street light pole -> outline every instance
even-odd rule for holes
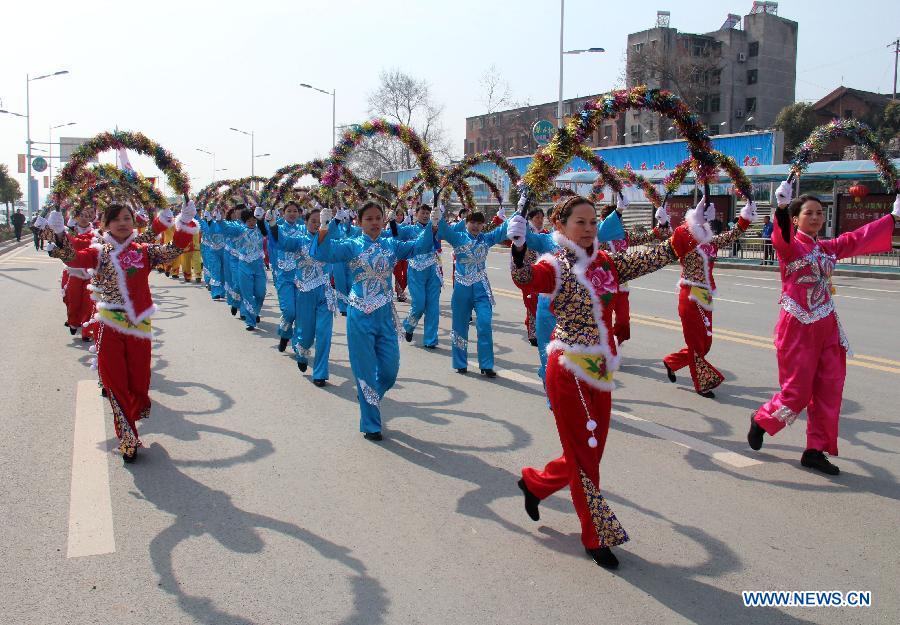
[[[311,85],[306,83],[301,83],[299,86],[317,91],[324,94],[332,97],[333,101],[332,113],[333,137],[333,149],[336,145],[336,128],[337,130],[336,121],[336,88],[330,92]]]
[[[563,90],[564,52],[564,0],[560,0],[560,32],[559,55],[559,83],[558,98],[557,121],[557,127],[562,128],[563,112]]]
[[[48,138],[49,143],[48,184],[51,189],[52,187],[53,177],[53,167],[52,165],[53,161],[52,148],[53,144],[52,139],[52,130],[60,128],[75,125],[75,122],[66,123],[57,125],[51,125],[48,130],[49,140]],[[61,151],[60,149],[59,157],[61,158]]]
[[[211,156],[212,158],[212,168],[213,174],[210,182],[214,182],[216,178],[215,175],[217,170],[216,167],[216,159],[215,152],[199,148],[195,148],[196,150]]]
[[[30,82],[68,73],[68,70],[63,70],[50,74],[44,75],[31,79],[29,74],[26,74],[26,148],[27,170],[27,178],[26,182],[27,188],[26,194],[27,202],[27,210],[29,217],[32,213],[34,206],[32,195],[32,168],[31,157],[32,151],[30,133]]]

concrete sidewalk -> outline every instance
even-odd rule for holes
[[[839,276],[876,278],[894,280],[900,280],[900,267],[872,265],[862,265],[838,263],[832,275]],[[759,259],[745,259],[721,258],[716,260],[716,267],[759,271],[778,272],[778,265],[760,265]]]

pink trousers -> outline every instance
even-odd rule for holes
[[[837,455],[838,422],[846,373],[846,352],[840,344],[837,319],[834,314],[811,324],[803,324],[782,309],[775,330],[775,342],[781,390],[757,410],[755,421],[770,435],[774,435],[794,420],[803,409],[807,409],[807,449],[814,449]]]

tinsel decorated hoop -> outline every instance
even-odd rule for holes
[[[521,177],[517,169],[498,151],[492,150],[474,154],[464,158],[463,160],[446,169],[441,182],[442,187],[461,177],[465,178],[474,166],[483,163],[491,162],[504,172],[509,179],[511,188],[515,188],[519,182]]]
[[[82,144],[73,152],[68,163],[62,169],[54,184],[54,196],[58,189],[75,184],[85,171],[90,160],[101,153],[111,150],[127,149],[153,158],[157,168],[166,175],[169,186],[187,202],[190,189],[189,180],[183,169],[182,164],[167,150],[141,133],[122,131],[100,133]],[[60,201],[55,197],[51,202],[58,207]]]
[[[76,213],[93,204],[101,210],[105,209],[105,205],[114,201],[129,203],[135,206],[141,206],[151,213],[157,207],[162,207],[167,204],[166,200],[147,178],[132,170],[120,169],[110,164],[99,164],[82,170],[74,185],[65,180],[58,185],[54,185],[56,197],[66,197],[67,205],[72,207]]]
[[[489,191],[495,198],[499,206],[503,206],[503,200],[502,193],[494,181],[488,176],[480,172],[474,171],[469,171],[464,174],[464,179],[473,178],[478,180],[487,187]]]
[[[277,170],[266,182],[261,192],[261,200],[265,206],[271,208],[275,206],[272,203],[272,196],[281,185],[284,177],[289,175],[298,168],[307,168],[309,175],[312,175],[318,179],[326,166],[325,160],[320,159],[315,159],[307,163],[287,165]],[[293,187],[293,183],[289,186]]]
[[[345,164],[347,159],[352,152],[365,138],[377,135],[393,136],[402,142],[415,156],[424,175],[424,179],[430,188],[435,188],[439,187],[439,172],[429,148],[413,130],[407,126],[393,123],[383,119],[374,119],[352,127],[346,131],[332,151],[327,168],[321,180],[323,186],[334,187],[340,182],[342,170],[346,169]]]
[[[738,163],[733,158],[715,150],[711,153],[715,168],[702,182],[704,186],[704,197],[709,197],[710,193],[709,185],[716,181],[717,170],[721,169],[726,172],[731,180],[736,195],[748,200],[752,200],[752,183]],[[691,171],[697,169],[697,163],[693,157],[689,157],[680,163],[662,180],[666,193],[662,201],[663,205],[667,202],[670,196],[676,192]]]
[[[616,196],[621,196],[624,185],[622,180],[619,176],[616,169],[607,164],[606,161],[595,153],[587,146],[583,144],[579,144],[574,147],[573,155],[581,158],[591,166],[598,174],[598,178],[594,185],[592,190],[602,189],[606,185],[610,186]]]
[[[791,162],[791,172],[788,180],[791,181],[802,174],[809,165],[815,155],[825,149],[832,140],[839,137],[850,139],[856,145],[860,146],[879,171],[879,180],[890,193],[900,193],[900,180],[896,169],[883,149],[874,134],[868,126],[854,119],[836,119],[814,129],[807,139],[796,149],[795,154]]]
[[[654,208],[662,206],[663,200],[656,186],[645,177],[637,173],[630,167],[618,169],[617,173],[622,180],[627,184],[636,186],[642,190]]]

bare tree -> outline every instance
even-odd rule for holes
[[[502,109],[511,107],[513,105],[511,88],[508,82],[504,79],[495,65],[491,65],[481,76],[479,80],[479,84],[481,88],[481,97],[479,101],[483,106],[486,113],[490,114]]]
[[[441,121],[443,106],[433,101],[429,83],[409,75],[398,69],[380,72],[380,86],[368,96],[368,113],[374,117],[381,117],[393,122],[411,127],[430,148],[438,162],[448,162],[455,154]],[[352,155],[349,165],[358,174],[365,177],[377,178],[385,171],[417,167],[415,155],[396,139],[377,136],[366,139]]]

